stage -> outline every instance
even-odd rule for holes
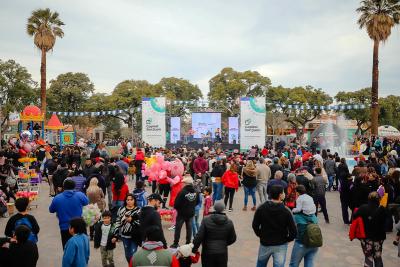
[[[166,147],[171,150],[171,149],[178,148],[184,146],[186,146],[186,149],[192,148],[196,150],[197,152],[199,149],[203,149],[204,145],[203,146],[202,141],[198,141],[194,140],[196,141],[184,143],[180,141],[179,141],[176,143],[171,143],[167,142]],[[223,150],[225,151],[226,149],[231,150],[238,149],[239,152],[240,150],[240,144],[230,144],[224,141],[222,143],[218,143]],[[215,144],[214,142],[208,142],[207,145],[210,150],[213,148],[214,148]]]

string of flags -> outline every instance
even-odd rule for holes
[[[339,110],[360,109],[364,109],[372,106],[371,104],[365,105],[344,105],[322,106],[300,105],[295,105],[275,104],[275,108],[285,108],[299,110]],[[48,111],[48,113],[52,113],[56,114],[60,116],[84,116],[88,115],[92,116],[109,115],[116,115],[125,112],[141,111],[141,107],[137,107],[135,108],[109,111],[87,112],[64,112]],[[194,105],[211,103],[212,104],[227,103],[238,102],[237,100],[213,101],[208,100],[206,101],[173,101],[167,100],[166,105]],[[268,107],[274,104],[268,103],[265,103]]]

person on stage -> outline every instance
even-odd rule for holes
[[[189,132],[188,132],[190,140],[188,141],[193,142],[195,130],[194,132],[193,128],[190,128]]]
[[[217,142],[221,142],[221,138],[220,135],[221,137],[221,132],[219,128],[218,127],[215,131],[215,137]]]

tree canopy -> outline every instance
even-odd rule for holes
[[[1,102],[1,120],[2,134],[8,129],[10,121],[10,115],[15,112],[20,113],[31,102],[38,104],[39,90],[37,87],[37,82],[33,81],[31,75],[26,68],[17,63],[13,60],[3,61],[0,58],[0,91],[3,95]]]
[[[366,108],[338,110],[337,112],[344,115],[347,118],[345,119],[354,120],[357,122],[357,127],[356,135],[363,134],[372,127],[367,125],[371,120],[371,110],[369,106],[368,106],[371,102],[371,88],[365,88],[360,90],[352,92],[348,92],[340,91],[335,97],[335,101],[336,99],[338,105],[365,105]],[[363,131],[362,126],[366,126]]]

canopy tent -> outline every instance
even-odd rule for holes
[[[400,136],[400,132],[394,127],[389,125],[383,125],[378,128],[378,135],[381,136]]]

